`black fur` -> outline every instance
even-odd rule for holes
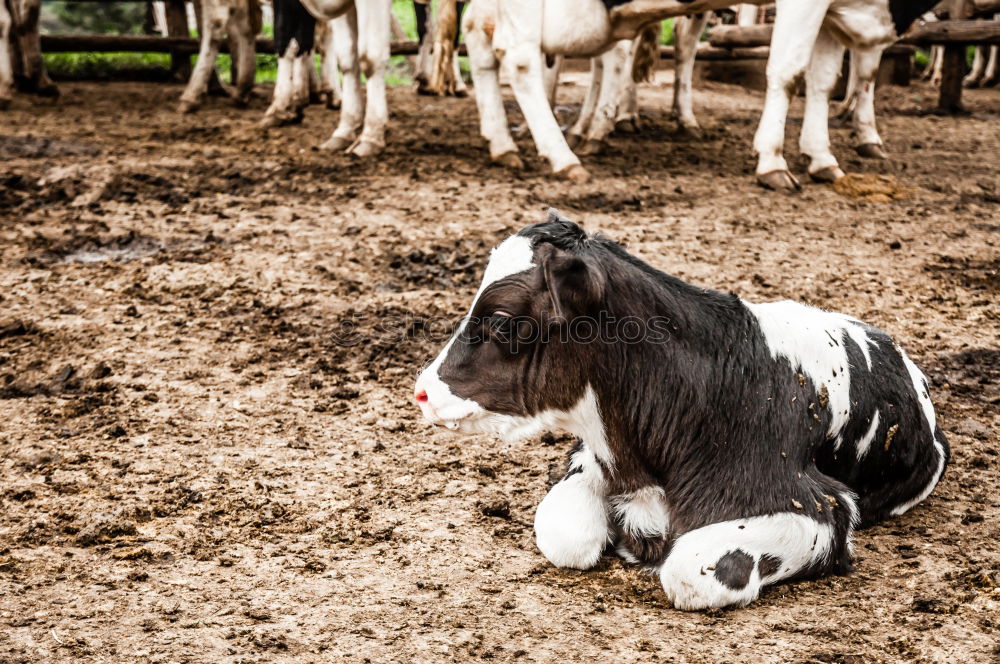
[[[931,9],[938,4],[940,0],[889,0],[889,8],[893,21],[897,35],[901,36],[907,31],[917,18]]]
[[[719,582],[733,590],[740,590],[747,586],[754,567],[754,558],[739,548],[729,552],[716,562],[714,574]]]
[[[780,570],[782,563],[782,559],[778,556],[770,554],[763,554],[758,562],[758,566],[759,576],[762,578],[773,575]]]
[[[316,20],[303,6],[299,0],[274,0],[273,4],[274,16],[274,37],[276,53],[279,57],[285,54],[292,40],[296,41],[300,53],[313,50],[314,45]]]

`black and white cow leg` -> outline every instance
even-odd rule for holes
[[[295,77],[294,72],[296,59],[299,57],[297,40],[292,39],[285,51],[278,58],[278,63],[275,87],[272,101],[259,125],[265,128],[276,127],[301,122],[303,116],[301,107],[297,107],[294,103],[295,93]]]
[[[817,504],[817,515],[786,512],[716,523],[692,530],[677,538],[659,570],[660,581],[668,598],[677,609],[694,610],[746,605],[757,598],[762,588],[787,579],[834,573],[843,574],[850,571],[851,538],[858,514],[851,494],[830,489],[830,502]]]
[[[348,152],[359,159],[379,154],[385,147],[385,132],[388,120],[385,74],[390,55],[389,41],[385,37],[391,31],[391,0],[367,0],[356,3],[358,35],[358,59],[361,71],[366,78],[366,97],[364,121],[361,134],[357,141],[348,148]],[[456,68],[459,61],[454,58]]]
[[[816,182],[832,182],[845,176],[831,150],[829,131],[829,102],[831,93],[842,68],[844,48],[825,27],[820,32],[816,39],[811,60],[805,74],[806,86],[806,98],[802,129],[799,142],[801,152],[809,157],[808,175]]]
[[[0,0],[0,110],[5,110],[9,105],[12,99],[14,90],[14,81],[12,63],[12,51],[10,41],[13,21],[5,2]]]
[[[338,125],[329,139],[319,146],[322,150],[344,151],[352,146],[364,121],[364,103],[361,88],[361,72],[358,54],[358,18],[356,7],[331,21],[330,25],[333,36],[334,52],[343,77],[343,96]]]
[[[796,79],[808,66],[813,53],[813,45],[825,18],[831,0],[817,0],[805,3],[794,0],[777,0],[775,20],[767,69],[767,89],[763,111],[753,144],[758,157],[756,172],[757,182],[766,188],[788,192],[796,191],[801,187],[790,172],[783,153],[786,119]]]
[[[589,569],[597,563],[609,541],[608,504],[605,496],[606,484],[600,465],[592,452],[584,445],[580,445],[571,453],[569,468],[565,477],[552,488],[538,506],[535,517],[534,526],[537,547],[553,565],[562,568]]]
[[[216,61],[224,35],[225,27],[229,19],[229,7],[217,2],[206,2],[203,6],[200,44],[198,58],[178,105],[177,112],[183,114],[195,112],[202,104],[207,93],[210,80],[215,70]]]
[[[710,13],[705,12],[692,16],[682,16],[675,20],[675,75],[673,105],[673,112],[678,122],[681,132],[695,138],[701,138],[702,132],[693,110],[693,74],[698,42],[707,25]]]
[[[875,110],[875,82],[883,50],[881,47],[871,49],[853,49],[852,54],[852,70],[857,70],[856,91],[856,101],[853,111],[853,122],[857,143],[855,150],[862,157],[870,159],[889,159],[877,129]]]
[[[333,31],[329,21],[324,21],[323,43],[320,47],[321,51],[320,84],[320,93],[321,101],[329,109],[339,109],[342,101],[342,94],[340,82],[340,74],[336,58]]]
[[[493,9],[487,3],[473,2],[465,13],[463,19],[463,26],[469,57],[470,68],[475,90],[474,95],[479,114],[481,135],[488,141],[491,160],[505,167],[518,170],[523,168],[523,163],[518,153],[518,149],[510,134],[499,81],[499,62],[493,49],[490,35],[495,19],[488,10]]]

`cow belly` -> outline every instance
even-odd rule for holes
[[[607,10],[601,0],[545,0],[541,38],[541,46],[544,53],[553,55],[584,56],[595,55],[607,49],[611,41],[611,26]]]
[[[867,49],[891,45],[897,38],[891,13],[887,2],[866,0],[837,0],[830,7],[824,25],[839,41],[849,48]]]
[[[301,0],[304,7],[315,17],[319,19],[326,19],[331,20],[340,17],[354,5],[354,0]]]

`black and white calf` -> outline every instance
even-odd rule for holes
[[[493,250],[482,284],[460,329],[416,381],[416,399],[427,420],[463,432],[488,432],[511,440],[551,428],[566,429],[583,441],[571,452],[567,474],[540,503],[535,518],[536,541],[543,554],[556,566],[586,569],[595,565],[609,544],[623,557],[655,569],[671,602],[684,609],[745,605],[765,586],[789,579],[850,571],[853,528],[906,512],[927,497],[943,474],[950,449],[936,421],[925,377],[886,333],[849,317],[790,302],[752,304],[732,295],[692,286],[647,265],[610,240],[590,234],[552,212],[548,221],[523,229]]]

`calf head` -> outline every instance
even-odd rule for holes
[[[481,285],[466,317],[434,361],[418,375],[415,397],[425,417],[433,423],[466,432],[495,433],[508,440],[530,435],[556,423],[555,417],[572,409],[583,397],[591,380],[587,356],[597,350],[589,344],[570,340],[567,331],[575,320],[597,315],[604,295],[605,277],[596,261],[577,249],[585,246],[589,238],[580,227],[550,211],[548,220],[514,234],[493,250]]]

